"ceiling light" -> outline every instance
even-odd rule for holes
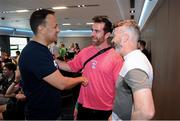
[[[133,14],[135,13],[135,10],[130,10],[130,13]]]
[[[28,12],[30,11],[26,9],[24,10],[16,10],[15,12],[21,13],[24,12]]]
[[[3,11],[0,13],[8,13],[8,11]]]
[[[67,30],[64,31],[68,32],[72,32],[74,30],[69,30],[71,29]]]
[[[158,1],[159,0],[145,0],[141,14],[138,24],[140,27],[140,29],[142,29],[144,25],[151,13]]]
[[[85,23],[88,25],[92,25],[94,23],[88,22],[90,23]]]
[[[72,24],[69,23],[64,23],[61,25],[68,26]]]
[[[42,8],[38,8],[35,10],[42,10]]]
[[[67,9],[69,7],[63,6],[59,6],[57,7],[53,7],[51,8],[55,10],[60,9]]]
[[[85,7],[85,5],[82,5],[82,7]]]

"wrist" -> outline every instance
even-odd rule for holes
[[[85,79],[83,78],[85,77],[81,77],[82,83],[83,83]]]
[[[20,81],[14,80],[13,83],[18,84],[19,82]]]
[[[75,107],[75,109],[79,110],[78,109],[78,102],[76,102]]]

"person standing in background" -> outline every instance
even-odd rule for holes
[[[18,64],[20,55],[20,51],[16,51],[16,59],[15,57],[16,61],[16,64]]]
[[[78,43],[75,43],[75,47],[74,51],[75,49],[75,54],[78,54],[80,52],[80,48]]]
[[[58,36],[57,36],[60,30],[54,12],[50,10],[43,9],[33,12],[30,18],[30,25],[33,32],[34,33],[33,40],[28,42],[28,43],[22,51],[19,60],[19,67],[21,75],[23,82],[23,91],[26,96],[27,102],[25,108],[25,114],[26,120],[56,120],[60,116],[61,112],[60,113],[61,107],[61,95],[59,90],[69,89],[80,83],[82,83],[85,87],[87,84],[87,80],[83,77],[72,78],[64,77],[55,66],[53,61],[53,57],[51,53],[48,48],[48,44],[49,45],[57,40]]]
[[[60,60],[65,61],[66,59],[66,55],[67,51],[65,47],[64,43],[60,43],[59,54],[60,55],[59,58]]]
[[[145,48],[146,46],[146,42],[143,40],[138,40],[138,45],[137,43],[138,49],[139,49],[144,53],[150,62],[151,62],[151,55],[149,51]]]
[[[77,120],[107,120],[111,113],[114,99],[115,91],[115,83],[117,79],[118,75],[123,63],[123,61],[120,55],[119,55],[115,52],[114,48],[112,48],[97,56],[87,63],[82,72],[82,76],[83,74],[88,80],[88,86],[84,88],[84,87],[81,86],[80,93],[78,99],[78,107]],[[60,69],[65,70],[71,72],[76,72],[83,68],[83,64],[91,57],[93,56],[101,50],[107,48],[105,49],[110,48],[110,45],[108,39],[110,37],[112,30],[112,23],[105,17],[101,16],[97,16],[93,18],[94,23],[92,26],[92,31],[91,35],[92,39],[92,45],[83,49],[75,56],[73,60],[67,62],[57,61]]]
[[[123,56],[124,60],[124,63],[120,72],[119,71],[119,76],[117,81],[116,84],[116,94],[113,109],[112,117],[109,118],[109,120],[117,121],[124,120],[148,120],[153,118],[155,111],[152,93],[151,88],[152,88],[153,76],[153,70],[151,65],[146,56],[139,50],[138,51],[137,45],[138,39],[140,35],[140,31],[138,26],[136,22],[133,20],[125,20],[118,22],[116,26],[115,24],[114,36],[112,42],[116,43],[115,44],[116,51]]]
[[[58,58],[60,56],[59,51],[59,47],[57,46],[57,42],[55,42],[57,41],[53,42],[51,48],[50,46],[50,51],[54,57],[54,58]]]

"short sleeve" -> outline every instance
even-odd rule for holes
[[[34,64],[31,64],[30,69],[32,70],[29,72],[33,72],[33,74],[39,79],[41,79],[49,75],[55,71],[57,70],[57,69],[54,64],[53,62],[53,58],[50,52],[47,51],[47,52],[40,51],[39,53],[38,51],[36,55],[35,53],[33,59],[30,60],[33,62],[30,62]],[[44,51],[46,51],[45,49]]]
[[[75,56],[72,60],[68,61],[68,65],[69,65],[72,71],[73,72],[77,72],[83,67],[82,63],[83,65],[82,58],[83,56],[84,58],[83,53],[83,51],[80,52],[76,55]]]
[[[138,69],[134,69],[132,70],[131,70],[126,74],[124,78],[126,83],[127,83],[130,88],[131,86],[131,88],[133,92],[140,89],[147,88],[151,88],[151,82],[148,77],[147,73],[146,73],[142,70]]]

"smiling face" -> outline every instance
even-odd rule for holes
[[[106,39],[105,36],[104,27],[104,23],[94,23],[92,27],[92,34],[91,32],[92,43],[93,45],[98,46],[102,44]]]
[[[42,29],[43,34],[45,38],[48,42],[48,43],[52,43],[56,41],[57,41],[58,37],[58,34],[60,30],[55,16],[51,14],[47,15],[47,16],[45,20],[45,24],[41,25],[40,29]]]
[[[125,20],[118,22],[115,26],[116,28],[114,30],[114,37],[112,41],[115,45],[116,51],[122,55],[123,56],[124,56],[130,52],[137,49],[137,43],[140,33],[139,27],[135,21],[133,20]]]
[[[114,36],[112,40],[113,44],[114,42],[116,52],[120,53],[118,54],[123,54],[124,48],[124,40],[126,39],[125,36],[125,32],[123,31],[123,27],[122,26],[120,27],[115,28],[114,32]]]

